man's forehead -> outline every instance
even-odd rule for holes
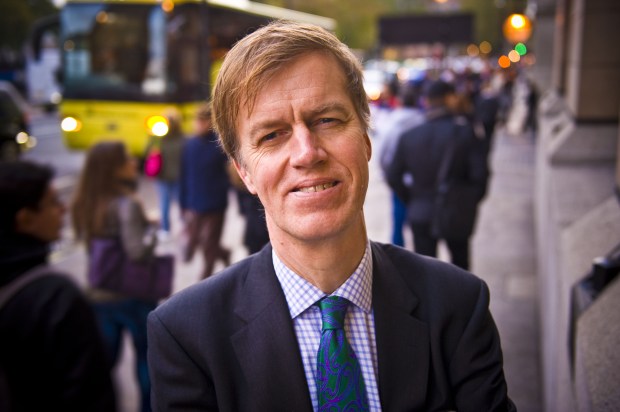
[[[286,99],[291,90],[295,90],[306,87],[310,82],[310,76],[320,76],[334,80],[340,83],[338,87],[344,94],[348,94],[346,88],[346,77],[343,69],[337,61],[335,57],[330,54],[319,51],[313,51],[297,56],[276,69],[255,78],[253,83],[240,98],[239,116],[248,120],[261,105],[277,103],[280,99]],[[315,94],[317,98],[321,98],[320,94],[331,95],[334,91],[333,82],[329,86],[325,83],[320,83],[320,87],[313,86],[315,90],[311,91],[307,87],[308,92]],[[309,61],[315,70],[307,69]],[[291,89],[291,82],[295,85]]]

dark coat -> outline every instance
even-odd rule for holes
[[[179,292],[150,314],[148,322],[149,366],[152,383],[152,404],[155,411],[311,411],[312,407],[301,357],[289,309],[272,264],[272,249],[269,244],[260,252],[208,279]],[[488,308],[490,291],[482,280],[452,265],[411,253],[395,246],[372,243],[373,271],[373,290],[372,294],[379,368],[378,385],[383,411],[420,411],[457,410],[467,412],[516,410],[507,396],[499,336]]]
[[[0,366],[7,380],[9,394],[0,393],[0,405],[9,398],[13,411],[94,411],[109,412],[115,410],[115,399],[105,351],[92,308],[76,285],[65,275],[55,272],[50,268],[47,274],[27,284],[12,297],[0,311]],[[0,236],[0,287],[5,286],[36,266],[45,265],[48,246],[35,239],[22,236],[4,236]],[[0,392],[7,389],[0,384]]]
[[[428,116],[425,123],[406,132],[401,137],[392,163],[387,169],[386,178],[390,186],[407,206],[407,217],[410,222],[420,224],[430,224],[433,215],[438,182],[439,171],[442,159],[450,144],[455,145],[448,176],[449,180],[473,187],[476,198],[480,201],[485,195],[489,171],[483,142],[476,138],[470,123],[464,118],[457,118],[442,110]]]
[[[227,170],[227,158],[219,145],[217,135],[211,131],[208,135],[193,137],[186,141],[182,154],[181,176],[180,181],[180,205],[182,210],[191,210],[198,213],[217,212],[224,212],[227,206],[228,198],[229,180]]]

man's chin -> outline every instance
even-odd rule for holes
[[[310,244],[318,242],[324,242],[336,238],[343,233],[343,225],[336,219],[325,217],[320,219],[308,219],[307,221],[301,220],[291,228],[290,234],[295,238],[302,242]]]

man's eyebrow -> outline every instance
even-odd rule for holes
[[[268,119],[264,121],[260,121],[256,124],[251,127],[248,134],[252,140],[262,137],[262,134],[277,128],[282,124],[282,121],[275,119]]]
[[[340,102],[330,102],[332,103],[327,103],[316,108],[308,112],[314,116],[323,114],[329,112],[335,111],[344,114],[348,114],[350,111],[345,105]]]
[[[351,110],[344,104],[340,102],[330,102],[307,111],[304,115],[306,119],[322,115],[331,112],[337,112],[341,114],[348,115]],[[279,119],[266,119],[263,121],[259,121],[254,125],[253,125],[249,131],[249,135],[251,139],[261,137],[262,133],[275,129],[281,126],[283,122]]]

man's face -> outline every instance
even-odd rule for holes
[[[239,162],[234,162],[250,192],[258,195],[265,208],[271,241],[297,240],[307,242],[318,241],[364,230],[363,204],[368,184],[368,164],[371,154],[370,140],[345,89],[346,81],[343,71],[332,57],[315,52],[300,56],[266,82],[257,97],[252,113],[248,113],[248,106],[242,106],[237,124],[237,133],[240,143]]]
[[[18,215],[18,232],[30,235],[45,242],[52,242],[60,238],[63,224],[63,217],[66,210],[65,206],[59,199],[56,190],[50,186],[39,204],[38,209],[21,209]]]

